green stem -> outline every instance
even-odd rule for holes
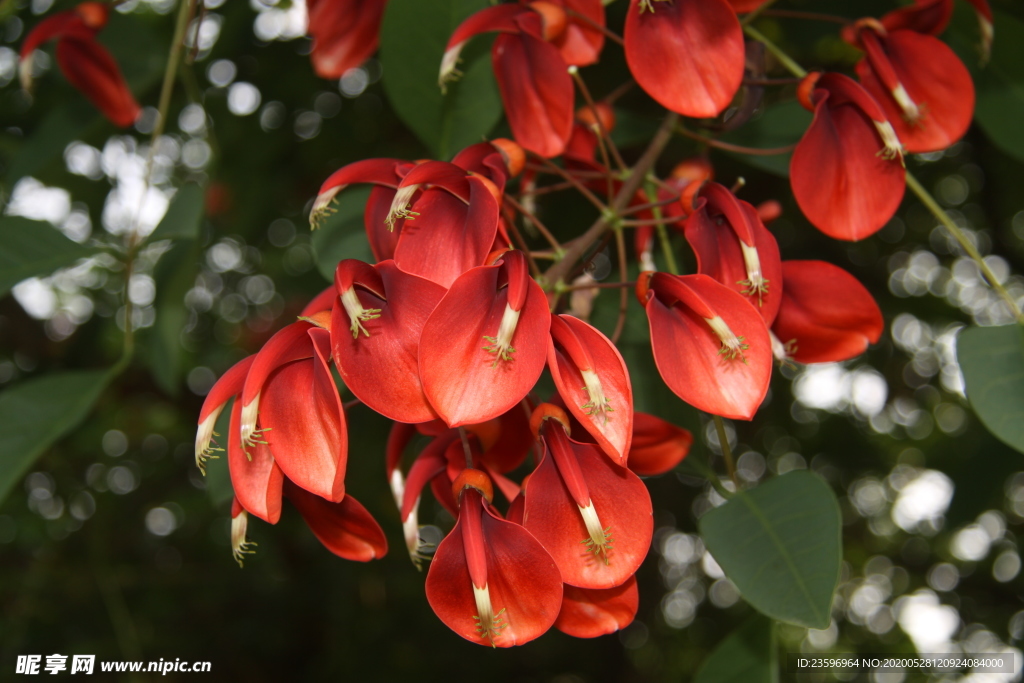
[[[748,36],[764,45],[766,49],[770,52],[792,73],[796,76],[802,78],[807,75],[807,71],[796,62],[770,40],[756,29],[749,25],[745,25],[743,30]]]
[[[913,174],[908,171],[906,175],[906,181],[909,188],[927,208],[953,236],[961,247],[976,264],[993,290],[997,292],[1007,305],[1019,325],[1024,325],[1024,314],[1013,297],[998,280],[974,245],[967,237],[963,231],[920,183]]]
[[[736,471],[734,459],[728,439],[723,420],[719,415],[712,414],[712,416],[719,439],[721,449],[727,472],[737,491],[739,491],[740,487]]]

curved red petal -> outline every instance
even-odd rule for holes
[[[294,505],[318,540],[331,552],[344,559],[363,562],[381,558],[387,553],[388,545],[383,530],[369,512],[352,495],[347,495],[339,502],[330,502],[288,481],[285,487],[286,495]]]
[[[348,70],[359,66],[376,51],[379,41],[379,33],[387,0],[307,0],[309,35],[314,39],[310,57],[317,75],[323,78],[334,79],[342,77]]]
[[[513,4],[499,4],[479,11],[470,16],[459,25],[450,38],[445,50],[450,49],[481,33],[493,32],[517,33],[522,29],[515,19],[525,13],[534,13],[527,6]]]
[[[481,178],[462,175],[463,180],[468,183],[470,197],[468,205],[445,190],[438,188],[427,189],[411,207],[418,215],[406,219],[395,249],[395,262],[405,271],[429,279],[446,288],[451,286],[458,276],[473,267],[483,265],[493,243],[497,229],[499,213],[498,203]]]
[[[587,542],[591,537],[578,504],[563,479],[563,475],[550,449],[560,447],[549,442],[549,449],[535,471],[531,475],[525,493],[523,524],[547,550],[558,566],[564,583],[585,588],[609,588],[620,585],[635,573],[648,552],[653,532],[653,517],[650,497],[643,482],[632,472],[611,462],[597,446],[570,441],[566,436],[553,435],[564,440],[571,450],[567,455],[576,460],[601,527],[611,539],[607,552],[607,564],[588,548]]]
[[[580,319],[567,315],[558,315],[551,318],[551,343],[548,353],[548,366],[556,386],[568,409],[594,438],[603,451],[619,465],[625,466],[629,453],[633,430],[633,395],[627,367],[616,347],[599,331]]]
[[[885,146],[871,119],[852,103],[833,106],[826,91],[816,91],[822,93],[816,103],[813,121],[794,151],[790,164],[790,180],[797,203],[810,222],[827,235],[837,239],[858,240],[877,232],[894,214],[902,199],[905,187],[905,171],[898,158],[887,158],[880,153]]]
[[[563,60],[567,65],[586,66],[597,62],[604,44],[605,34],[595,26],[604,27],[606,22],[604,6],[601,0],[560,0],[559,4],[576,15],[570,14],[564,31],[551,41],[559,50]]]
[[[236,363],[217,380],[206,396],[199,415],[199,424],[203,423],[214,411],[218,412],[233,397],[240,395],[247,375],[256,357],[255,353]]]
[[[564,589],[562,607],[554,626],[561,631],[571,636],[579,638],[592,638],[618,631],[632,623],[639,608],[639,594],[635,575],[620,586],[608,589],[586,589],[566,585]]]
[[[312,357],[314,353],[307,331],[314,326],[306,321],[297,321],[281,329],[270,338],[256,355],[248,373],[241,394],[241,404],[247,406],[260,395],[268,378],[273,371],[290,362]]]
[[[487,646],[510,647],[531,641],[546,632],[557,618],[562,600],[562,582],[557,566],[537,540],[523,527],[495,516],[486,508],[482,513],[482,528],[485,545],[487,587],[494,613],[505,623],[492,642],[478,632],[478,613],[468,567],[462,529],[464,514],[481,514],[479,508],[468,513],[464,504],[454,529],[440,543],[430,566],[425,585],[427,599],[432,609],[447,626],[468,641]]]
[[[624,34],[626,59],[630,70],[641,87],[654,99],[667,108],[686,116],[698,118],[716,116],[728,106],[741,84],[744,69],[745,51],[742,31],[735,12],[724,0],[674,0],[670,2],[648,2],[654,11],[646,11],[644,0],[631,0],[627,15]]]
[[[771,342],[764,322],[757,310],[741,295],[705,275],[673,276],[657,272],[651,279],[650,288],[657,293],[648,299],[646,306],[649,322],[654,359],[662,377],[670,389],[684,401],[703,411],[733,419],[751,420],[768,389],[772,364]],[[710,315],[719,316],[738,342],[728,351],[723,341],[707,322]],[[693,302],[677,300],[679,296],[692,296]],[[675,287],[686,287],[685,291],[675,292]]]
[[[496,38],[492,51],[495,74],[510,126],[516,141],[526,149],[545,157],[553,157],[562,153],[571,135],[574,109],[572,80],[557,48],[552,44],[525,33],[517,34],[503,33]]]
[[[344,495],[344,480],[347,458],[347,430],[345,417],[332,374],[327,364],[330,351],[330,335],[325,329],[313,328],[308,331],[315,354],[312,359],[292,362],[277,369],[267,381],[260,402],[260,424],[263,429],[262,434],[282,471],[290,480],[308,491],[331,501],[340,501]]]
[[[438,414],[451,427],[484,422],[504,413],[520,402],[533,387],[544,368],[550,318],[545,295],[537,283],[530,279],[526,286],[527,296],[510,341],[507,360],[500,351],[492,352],[487,348],[495,348],[502,320],[506,316],[509,287],[499,287],[503,265],[474,267],[458,278],[427,320],[420,340],[419,369],[425,395]]]
[[[111,122],[120,127],[132,126],[141,109],[131,92],[116,62],[107,50],[92,38],[81,38],[67,35],[57,43],[56,59],[67,80],[84,94]]]
[[[693,436],[689,430],[679,427],[653,415],[640,412],[635,412],[634,417],[633,442],[629,457],[629,469],[639,476],[654,476],[662,474],[674,468],[687,456],[693,442]]]
[[[836,362],[853,358],[864,352],[870,343],[878,342],[885,326],[881,312],[869,291],[851,274],[832,264],[820,261],[788,261],[783,263],[784,288],[783,303],[772,330],[779,340],[785,344],[790,357],[801,363]]]
[[[242,446],[240,431],[241,409],[240,402],[236,401],[232,409],[227,452],[230,477],[236,500],[248,512],[271,524],[276,524],[280,517],[284,476],[280,468],[275,462],[268,446],[263,443],[256,443],[246,452]]]
[[[944,32],[952,16],[954,5],[953,0],[917,0],[912,4],[900,7],[882,16],[880,22],[887,31],[893,31],[901,29],[908,29],[923,34],[939,35]]]
[[[920,118],[910,122],[890,91],[876,73],[868,59],[863,59],[856,65],[856,71],[863,85],[881,105],[908,153],[921,153],[943,150],[961,138],[970,126],[974,114],[975,92],[970,73],[954,52],[944,43],[935,37],[906,30],[898,30],[878,39],[899,81],[912,101],[920,108]]]
[[[376,317],[362,321],[365,334],[355,327],[355,336],[348,311],[341,303],[335,305],[332,316],[331,335],[334,358],[342,379],[353,394],[374,411],[399,422],[415,423],[428,421],[437,417],[424,395],[418,372],[420,335],[427,318],[445,294],[444,288],[424,278],[404,272],[392,261],[385,261],[374,267],[382,281],[386,299],[356,285],[352,289],[362,307]],[[344,260],[339,266],[339,272],[344,266]]]

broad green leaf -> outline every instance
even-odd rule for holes
[[[216,458],[211,458],[206,461],[206,490],[209,498],[214,506],[220,506],[230,501],[234,494],[230,479],[226,451],[215,452]],[[214,439],[222,448],[226,448],[231,409],[230,402],[222,411],[216,422]]]
[[[177,191],[171,201],[166,213],[149,237],[150,241],[166,239],[198,239],[204,210],[204,189],[198,184],[186,184]]]
[[[973,409],[987,429],[1003,442],[1019,451],[1024,452],[1024,392],[1024,334],[1018,325],[996,327],[971,327],[960,333],[957,342],[957,356],[965,381],[967,396]]]
[[[83,99],[76,99],[66,102],[61,106],[50,111],[37,112],[37,116],[42,119],[18,148],[11,161],[6,180],[11,185],[24,176],[30,175],[45,167],[55,159],[62,156],[67,145],[75,140],[83,139],[91,128],[100,125],[102,117],[92,105]]]
[[[812,114],[795,101],[773,104],[735,131],[723,136],[722,140],[730,143],[758,149],[780,148],[797,143],[810,125]],[[732,156],[762,170],[788,178],[791,152],[769,156],[734,153],[730,152]]]
[[[432,152],[436,158],[447,159],[464,147],[483,140],[501,117],[502,105],[492,71],[486,37],[475,37],[463,52],[463,60],[459,67],[464,74],[459,81],[448,85],[447,94],[442,94],[438,82],[441,60],[451,34],[464,18],[490,4],[485,0],[389,0],[381,31],[381,57],[384,74],[383,83],[385,91],[397,114]]]
[[[694,679],[694,683],[778,683],[778,661],[774,625],[770,620],[757,616],[747,622],[724,639],[708,656],[703,662]]]
[[[4,500],[11,489],[24,475],[39,456],[51,445],[83,421],[111,378],[110,371],[73,371],[50,374],[31,379],[0,392],[0,501]]]
[[[8,216],[0,218],[0,296],[4,295],[18,282],[31,277],[48,275],[59,268],[74,264],[77,260],[95,254],[94,250],[73,241],[47,222],[35,221],[21,217]]]
[[[995,145],[1018,160],[1024,162],[1024,128],[1020,124],[1024,111],[1024,70],[1020,69],[1024,61],[1024,22],[999,10],[994,13],[995,38],[990,61],[984,65],[980,65],[978,48],[979,40],[978,24],[969,5],[959,8],[946,37],[971,72],[974,79],[976,91],[975,119]]]
[[[158,289],[155,302],[156,319],[148,335],[147,357],[152,374],[159,387],[171,396],[177,396],[180,388],[183,349],[180,342],[180,336],[189,316],[183,299],[195,282],[200,251],[198,244],[193,240],[178,241],[160,260],[153,275]]]
[[[338,196],[333,207],[336,211],[329,216],[312,234],[311,242],[319,272],[328,280],[333,282],[335,270],[339,261],[346,258],[354,258],[369,262],[374,261],[365,230],[363,216],[364,207],[371,191],[369,187],[364,186],[351,189],[347,189]]]
[[[796,471],[772,479],[751,490],[738,493],[723,505],[708,512],[700,519],[699,525],[704,542],[722,569],[748,603],[765,615],[780,621],[813,628],[826,628],[830,621],[830,607],[839,576],[841,557],[841,515],[836,497],[826,482],[808,471]]]

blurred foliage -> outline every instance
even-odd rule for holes
[[[117,205],[150,206],[138,187],[138,166],[146,160],[175,6],[169,2],[124,3],[99,38],[116,55],[145,111],[134,131],[114,131],[51,65],[29,97],[16,86],[14,54],[40,14],[74,4],[4,0],[0,16],[0,187],[10,210],[27,180],[68,193],[27,209],[38,217],[0,219],[0,280],[6,287],[93,254],[94,260],[17,290],[50,306],[29,312],[11,295],[0,299],[0,446],[12,492],[0,505],[0,666],[7,672],[19,653],[95,653],[100,660],[211,660],[214,680],[310,680],[671,681],[772,680],[744,657],[800,651],[914,652],[895,605],[917,604],[957,618],[953,639],[979,647],[987,636],[1018,647],[1024,634],[1018,536],[1024,529],[1024,470],[1018,453],[990,435],[969,411],[952,353],[954,333],[965,325],[1002,323],[976,271],[912,197],[880,234],[853,245],[829,240],[804,221],[787,188],[785,158],[712,153],[717,175],[726,185],[742,175],[746,201],[780,200],[784,217],[771,225],[786,259],[826,259],[852,272],[875,294],[886,317],[886,335],[862,358],[827,371],[781,368],[755,421],[726,425],[748,483],[806,467],[817,473],[840,499],[844,555],[831,627],[819,632],[782,624],[771,629],[736,593],[697,536],[697,519],[720,502],[697,465],[723,470],[715,430],[664,386],[652,362],[646,319],[633,303],[620,347],[631,371],[636,406],[694,430],[694,451],[678,472],[648,480],[655,508],[656,542],[638,576],[642,598],[637,622],[619,634],[585,642],[554,631],[522,648],[492,651],[464,642],[436,619],[423,596],[422,577],[406,559],[397,514],[382,474],[387,420],[358,405],[350,411],[349,487],[382,523],[393,551],[368,566],[341,561],[322,548],[291,508],[276,527],[249,525],[258,549],[241,571],[229,557],[229,486],[222,458],[203,479],[193,464],[193,439],[202,396],[216,376],[259,346],[330,282],[334,260],[368,255],[358,213],[361,195],[349,190],[332,220],[311,237],[306,221],[311,200],[327,175],[348,162],[369,157],[422,158],[450,154],[487,132],[501,135],[484,39],[473,50],[486,102],[459,114],[435,94],[436,61],[411,51],[398,30],[383,41],[382,55],[339,84],[313,76],[307,38],[275,39],[265,32],[284,23],[285,4],[208,2],[200,37],[176,84],[167,131],[155,155],[156,206],[169,199],[168,218],[139,250],[132,277],[133,308],[123,306],[124,254]],[[964,226],[1020,296],[1024,266],[1024,201],[1022,197],[1020,6],[1011,0],[999,0],[993,64],[979,71],[979,125],[949,151],[907,159],[910,168]],[[858,56],[837,38],[834,24],[763,17],[757,27],[808,67],[849,70]],[[792,144],[807,119],[790,85],[768,89],[762,114],[726,139],[759,148]],[[617,101],[617,140],[628,160],[636,159],[660,118],[660,110],[636,87]],[[581,198],[559,193],[541,201],[541,217],[563,242],[586,228],[597,213]],[[629,79],[621,50],[609,44],[599,65],[581,71],[596,98]],[[881,14],[891,3],[785,0],[778,6],[854,16]],[[135,360],[107,387],[102,379],[120,357],[128,315],[140,325]],[[965,4],[946,37],[960,49],[977,43],[976,22]],[[599,296],[591,322],[608,334],[614,326],[620,299],[608,290]],[[701,150],[681,136],[665,150],[659,173]],[[888,394],[871,415],[858,400],[857,389],[882,380]],[[426,501],[420,519],[447,531],[453,521],[438,505]],[[800,396],[813,381],[841,398],[816,407]],[[445,17],[426,16],[445,26],[480,3],[450,1]],[[934,510],[906,511],[925,484],[932,501],[952,496]],[[408,79],[431,74],[419,99],[398,81],[408,59]],[[592,271],[607,276],[613,253],[604,246],[590,256]],[[692,273],[694,260],[678,235],[671,237],[678,256]],[[609,25],[621,28],[626,1],[609,5]],[[11,235],[34,227],[38,238],[21,248]],[[37,221],[58,223],[67,238]],[[63,213],[43,215],[55,201]]]

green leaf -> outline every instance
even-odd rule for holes
[[[431,151],[436,158],[447,159],[464,147],[483,140],[501,117],[502,106],[484,37],[474,38],[463,52],[460,69],[465,74],[459,81],[448,85],[447,94],[443,95],[438,84],[438,74],[447,42],[455,28],[469,15],[490,5],[486,0],[390,0],[381,29],[381,60],[385,76],[383,80],[384,89],[397,114]]]
[[[198,239],[204,210],[204,188],[196,184],[186,184],[177,191],[172,199],[164,216],[149,237],[150,241],[166,239]]]
[[[694,679],[694,683],[778,683],[778,661],[774,625],[770,620],[757,616],[747,622],[725,638],[703,662]]]
[[[183,299],[195,283],[200,250],[196,240],[181,240],[162,256],[154,272],[157,291],[155,303],[156,319],[148,335],[147,357],[150,369],[158,386],[171,396],[177,397],[180,387],[183,349],[180,342],[180,335],[187,322],[188,312]]]
[[[820,629],[827,627],[830,621],[830,607],[839,576],[841,557],[841,516],[837,500],[830,487],[819,477],[807,471],[796,471],[772,479],[751,490],[738,493],[723,505],[708,512],[700,519],[699,525],[704,542],[722,569],[748,603],[764,614],[779,621]]]
[[[957,357],[965,382],[967,396],[973,409],[987,429],[1002,441],[1020,452],[1024,452],[1024,421],[1021,417],[1024,406],[1024,333],[1018,325],[996,327],[971,327],[961,332],[957,341]]]
[[[975,119],[994,144],[1018,160],[1024,162],[1024,128],[1019,123],[1024,112],[1024,70],[1020,69],[1024,61],[1024,22],[999,10],[994,13],[995,36],[990,62],[983,66],[979,64],[978,45],[980,41],[977,21],[972,10],[960,7],[946,37],[971,72],[975,83],[976,94]]]
[[[353,258],[369,262],[374,261],[365,230],[363,212],[372,188],[363,186],[352,189],[347,189],[338,196],[333,207],[335,211],[312,234],[311,242],[319,272],[328,280],[333,282],[335,270],[339,261],[346,258]]]
[[[110,371],[75,371],[50,374],[22,382],[0,393],[0,501],[4,500],[11,489],[24,475],[39,456],[51,445],[83,421],[111,378]]]
[[[7,174],[7,181],[11,186],[20,178],[34,173],[45,167],[55,159],[63,155],[65,149],[72,141],[83,139],[94,125],[98,125],[102,117],[92,105],[83,99],[75,99],[67,102],[61,106],[50,111],[37,113],[42,119],[18,148],[12,159]]]
[[[230,501],[234,494],[230,479],[226,450],[215,453],[216,458],[211,457],[206,462],[206,490],[211,503],[215,506],[220,506]],[[229,403],[224,408],[219,416],[214,429],[215,436],[213,440],[223,448],[226,448],[231,408]]]
[[[795,101],[789,101],[770,106],[761,114],[752,119],[735,131],[723,136],[722,140],[730,143],[758,149],[767,149],[783,147],[797,143],[810,125],[812,114]],[[754,167],[782,177],[788,177],[791,153],[766,156],[745,154],[730,152],[729,154]]]
[[[14,216],[0,217],[0,296],[6,294],[15,284],[30,277],[48,275],[60,268],[74,264],[77,260],[93,255],[95,251],[70,239],[49,223]]]

